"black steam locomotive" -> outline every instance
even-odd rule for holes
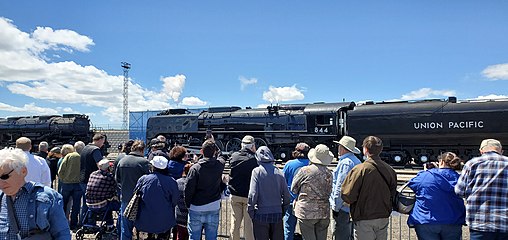
[[[57,115],[39,116],[18,117],[0,118],[0,146],[2,147],[15,145],[16,139],[23,136],[32,139],[32,144],[36,146],[39,142],[44,141],[48,142],[52,146],[57,145],[61,145],[65,143],[71,143],[77,141],[89,142],[93,133],[90,129],[90,121],[88,116],[79,114],[65,114],[61,116]]]
[[[312,146],[323,142],[336,151],[338,147],[332,142],[344,135],[352,136],[360,143],[367,135],[376,135],[382,139],[385,147],[381,157],[390,164],[403,165],[412,162],[420,164],[430,161],[436,161],[438,155],[445,151],[451,151],[466,159],[479,155],[478,147],[483,138],[495,138],[508,144],[508,105],[508,101],[466,101],[458,102],[454,96],[446,100],[433,100],[393,102],[368,102],[357,106],[354,102],[281,105],[255,109],[242,109],[238,107],[213,108],[197,113],[191,113],[183,109],[171,109],[149,119],[147,125],[147,139],[151,139],[160,134],[164,135],[171,144],[180,144],[191,147],[201,145],[207,130],[212,130],[218,146],[225,152],[237,151],[240,147],[242,137],[247,134],[254,136],[258,146],[266,145],[270,147],[278,159],[288,160],[296,143],[305,142]]]

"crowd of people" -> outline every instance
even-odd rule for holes
[[[280,169],[276,166],[274,156],[268,146],[257,146],[254,137],[247,135],[241,140],[241,149],[229,158],[230,174],[224,175],[225,160],[212,137],[205,140],[200,148],[200,158],[181,146],[168,147],[163,136],[151,140],[145,158],[145,143],[137,139],[123,143],[122,152],[114,161],[107,160],[100,150],[105,140],[105,135],[96,134],[88,145],[79,141],[73,145],[67,144],[49,149],[48,143],[41,141],[35,154],[31,154],[32,142],[27,136],[17,139],[15,148],[6,148],[0,151],[0,239],[71,239],[71,232],[87,226],[96,226],[98,215],[105,224],[107,233],[117,234],[121,240],[132,239],[136,236],[145,239],[217,239],[221,210],[225,208],[223,198],[228,196],[231,209],[231,239],[288,240],[298,239],[323,240],[328,239],[328,230],[331,224],[334,239],[387,239],[389,221],[397,191],[397,176],[393,168],[380,158],[384,143],[378,136],[367,136],[358,149],[355,138],[344,136],[337,143],[337,165],[332,171],[328,167],[335,157],[327,145],[319,144],[313,148],[303,142],[296,144],[291,159]],[[455,153],[446,152],[406,184],[416,195],[416,202],[408,217],[407,225],[415,229],[418,239],[462,239],[462,226],[468,225],[470,239],[508,239],[508,157],[504,156],[501,143],[494,139],[484,139],[480,145],[480,155],[464,163]],[[115,227],[113,216],[114,211],[119,212]]]

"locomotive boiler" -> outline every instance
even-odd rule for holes
[[[66,114],[62,115],[33,116],[19,117],[0,118],[0,146],[14,146],[16,139],[23,136],[31,139],[33,145],[37,145],[40,141],[45,141],[53,145],[59,145],[71,142],[80,141],[89,142],[93,133],[90,129],[90,121],[88,116],[80,114]]]
[[[456,98],[452,97],[446,100],[434,100],[387,102],[356,104],[352,102],[279,105],[256,109],[233,107],[210,108],[199,113],[191,113],[183,109],[171,109],[149,119],[147,125],[147,139],[151,139],[159,135],[165,135],[170,144],[179,144],[197,149],[203,141],[207,130],[212,130],[217,144],[223,152],[228,153],[239,150],[242,136],[249,134],[255,138],[257,146],[265,145],[270,147],[277,158],[284,160],[290,159],[292,151],[297,142],[305,142],[312,146],[322,143],[326,144],[336,153],[337,147],[333,140],[339,140],[344,134],[354,137],[360,146],[363,139],[369,135],[379,136],[384,142],[384,150],[381,157],[386,161],[395,165],[404,165],[408,163],[421,164],[430,161],[436,161],[438,155],[445,151],[451,151],[466,159],[479,155],[478,146],[483,138],[496,138],[503,142],[508,142],[508,122],[504,121],[508,115],[508,101],[465,101],[457,102]]]

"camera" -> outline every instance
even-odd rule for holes
[[[436,168],[437,166],[435,162],[427,162],[429,163],[425,163],[425,168],[428,169]]]
[[[211,139],[212,137],[212,130],[208,129],[207,131],[206,129],[206,133],[205,140]]]

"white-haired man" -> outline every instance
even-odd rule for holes
[[[481,156],[469,160],[465,165],[455,187],[455,193],[460,196],[466,198],[466,220],[470,230],[470,239],[508,239],[508,157],[502,155],[503,152],[501,143],[495,139],[486,139],[481,142],[480,149]]]
[[[50,170],[46,160],[38,156],[35,156],[30,153],[31,147],[32,149],[32,144],[30,139],[26,137],[21,137],[16,140],[16,147],[24,151],[28,159],[28,161],[26,165],[28,173],[25,179],[29,181],[37,182],[49,187],[51,186],[51,181]]]
[[[46,159],[48,155],[49,151],[49,146],[48,142],[44,141],[43,141],[39,143],[38,147],[38,151],[36,155],[42,157],[40,158]]]
[[[62,196],[52,189],[39,183],[30,181],[26,181],[28,157],[22,150],[18,149],[7,148],[0,151],[0,202],[1,206],[0,215],[0,239],[24,239],[31,235],[37,234],[38,239],[47,239],[70,240],[71,238],[69,227],[62,205]]]

